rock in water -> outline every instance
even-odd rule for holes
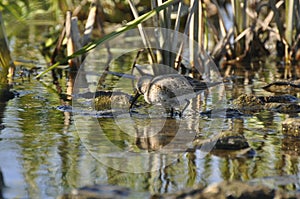
[[[58,199],[92,199],[120,199],[129,198],[130,192],[131,191],[127,188],[114,185],[93,185],[89,186],[85,186],[78,189],[74,189],[71,193],[63,195],[64,196],[59,196]]]
[[[300,92],[300,85],[292,83],[293,82],[285,82],[277,81],[279,82],[274,82],[267,85],[262,88],[265,89],[267,91],[275,93],[296,93]]]
[[[216,183],[212,184],[205,188],[196,188],[179,192],[172,194],[160,194],[162,195],[157,194],[152,196],[151,199],[176,199],[180,198],[185,199],[193,198],[202,199],[209,199],[213,198],[222,199],[258,199],[256,198],[272,199],[276,197],[283,198],[281,194],[275,190],[263,185],[251,185],[247,183],[239,181],[222,181],[224,182]]]
[[[298,137],[300,136],[300,118],[287,118],[286,120],[282,122],[282,131],[284,135]]]

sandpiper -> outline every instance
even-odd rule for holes
[[[144,95],[145,101],[149,104],[161,105],[169,112],[171,113],[171,116],[174,116],[174,109],[183,106],[185,107],[179,113],[179,117],[189,104],[189,100],[195,97],[202,91],[210,87],[220,84],[222,82],[214,82],[210,83],[197,80],[188,76],[184,76],[179,74],[165,74],[156,76],[145,75],[139,78],[136,85],[137,91],[138,91],[131,104],[131,109],[134,104],[136,100],[140,95]]]

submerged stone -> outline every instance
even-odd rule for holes
[[[282,132],[284,135],[298,137],[300,136],[300,118],[287,118],[286,120],[282,122]]]
[[[283,152],[292,156],[296,156],[296,157],[300,156],[300,137],[294,138],[296,137],[287,136],[283,138],[281,144],[282,142],[282,144],[281,148]]]
[[[260,198],[269,199],[267,198],[273,199],[275,196],[275,190],[263,185],[254,185],[252,186],[246,183],[238,181],[222,181],[224,182],[209,185],[208,187],[203,190],[203,198],[224,198],[239,199],[243,198],[252,199]]]
[[[233,101],[233,105],[239,110],[244,113],[248,113],[249,114],[254,113],[258,111],[267,110],[274,111],[282,113],[296,113],[300,112],[300,106],[295,102],[299,101],[297,97],[290,95],[265,96],[259,96],[243,94]]]
[[[252,158],[256,155],[256,151],[252,148],[249,147],[247,148],[235,150],[225,150],[219,149],[221,150],[215,149],[214,148],[211,152],[212,155],[224,158],[234,159],[237,158]]]
[[[217,117],[224,118],[239,118],[243,116],[248,116],[244,114],[237,109],[231,108],[225,108],[223,109],[215,109],[201,112],[200,114],[201,116],[205,116],[209,118],[219,118]]]
[[[249,147],[249,145],[245,137],[241,135],[232,135],[230,136],[226,136],[221,138],[217,141],[215,146],[214,149],[223,150],[237,150],[247,148]]]
[[[216,183],[212,184],[205,188],[199,187],[182,191],[172,194],[157,194],[152,196],[151,199],[175,199],[179,198],[186,199],[192,198],[203,199],[209,199],[213,198],[222,199],[253,199],[262,198],[266,199],[281,198],[286,198],[280,192],[270,188],[264,185],[251,185],[245,182],[237,181],[222,181],[224,182]]]
[[[296,93],[300,92],[300,85],[292,83],[293,82],[289,82],[277,81],[279,82],[274,82],[267,85],[262,88],[265,89],[267,91],[275,93]]]
[[[97,111],[102,110],[107,110],[117,108],[121,108],[129,109],[130,104],[131,96],[125,93],[121,92],[103,91],[94,99],[95,108]]]
[[[281,113],[289,114],[290,112],[290,114],[293,113],[299,113],[300,111],[300,105],[296,104],[292,103],[294,104],[281,104],[274,108],[273,110],[278,112]]]
[[[283,95],[267,96],[260,96],[258,97],[262,102],[267,103],[294,103],[299,101],[298,98],[292,95],[291,95],[285,94],[287,95]]]
[[[129,198],[130,193],[131,193],[129,189],[125,187],[122,187],[114,185],[93,185],[89,186],[85,186],[81,188],[77,189],[74,189],[71,193],[63,195],[58,197],[58,199],[92,199],[90,198],[97,199],[118,199]]]
[[[250,147],[246,138],[242,135],[241,134],[229,131],[225,131],[227,132],[222,132],[222,134],[217,138],[213,139],[209,139],[203,140],[199,138],[195,139],[194,142],[194,146],[197,148],[199,148],[205,145],[213,145],[212,152],[218,151],[219,152],[231,150],[230,151],[245,149]]]

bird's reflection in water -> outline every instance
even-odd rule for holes
[[[181,126],[182,121],[170,118],[164,120],[158,119],[152,119],[150,125],[145,125],[141,124],[136,126],[136,140],[135,144],[139,149],[151,152],[162,150],[165,152],[172,152],[181,150],[184,151],[186,147],[186,143],[193,139],[194,135],[188,136],[183,136],[183,133],[187,133],[182,131]],[[143,122],[145,121],[140,121]]]

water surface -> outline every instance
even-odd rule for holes
[[[283,136],[281,129],[281,122],[291,115],[265,111],[258,112],[250,117],[227,119],[213,119],[193,115],[182,118],[166,119],[162,129],[159,123],[161,119],[137,117],[124,117],[117,120],[110,118],[97,118],[89,115],[75,114],[59,111],[57,107],[63,105],[71,105],[71,101],[63,101],[49,74],[40,81],[28,77],[22,78],[17,75],[11,89],[18,92],[19,96],[1,104],[0,122],[6,128],[0,129],[0,167],[3,173],[6,186],[3,190],[4,198],[54,198],[74,188],[96,183],[118,185],[129,187],[137,197],[145,196],[149,193],[170,193],[199,184],[206,185],[224,180],[240,180],[266,184],[272,187],[278,186],[286,190],[300,190],[299,139]],[[227,103],[241,94],[272,95],[262,90],[262,86],[273,81],[278,74],[276,64],[267,62],[256,72],[241,73],[232,83],[225,85],[225,93],[218,93],[222,96],[226,96]],[[201,150],[194,148],[191,142],[195,137],[202,139],[206,139],[221,131],[233,131],[244,135],[255,152],[251,156],[239,153],[225,151],[219,152],[214,151],[204,156]],[[25,36],[24,40],[20,37],[13,37],[11,42],[13,56],[37,61],[41,63],[45,62],[34,44],[38,39],[31,38]],[[213,108],[218,99],[214,92],[202,93],[192,105],[201,111]],[[125,58],[113,68],[120,72],[128,72],[132,60]],[[128,156],[112,151],[111,144],[118,150],[145,154],[145,156]],[[120,85],[115,83],[118,78],[110,76],[110,81],[106,81],[109,91]],[[143,173],[124,172],[135,168],[142,170],[155,170]],[[131,94],[133,90],[130,81],[125,81],[126,91]],[[169,146],[166,153],[155,153],[163,146]],[[66,92],[66,79],[62,78],[61,83],[63,92]],[[152,132],[156,133],[150,138],[141,138],[141,135],[148,135]],[[87,71],[94,71],[92,63]],[[92,102],[88,99],[85,105],[90,106]],[[92,73],[89,79],[93,83]],[[187,148],[191,150],[182,150]]]

